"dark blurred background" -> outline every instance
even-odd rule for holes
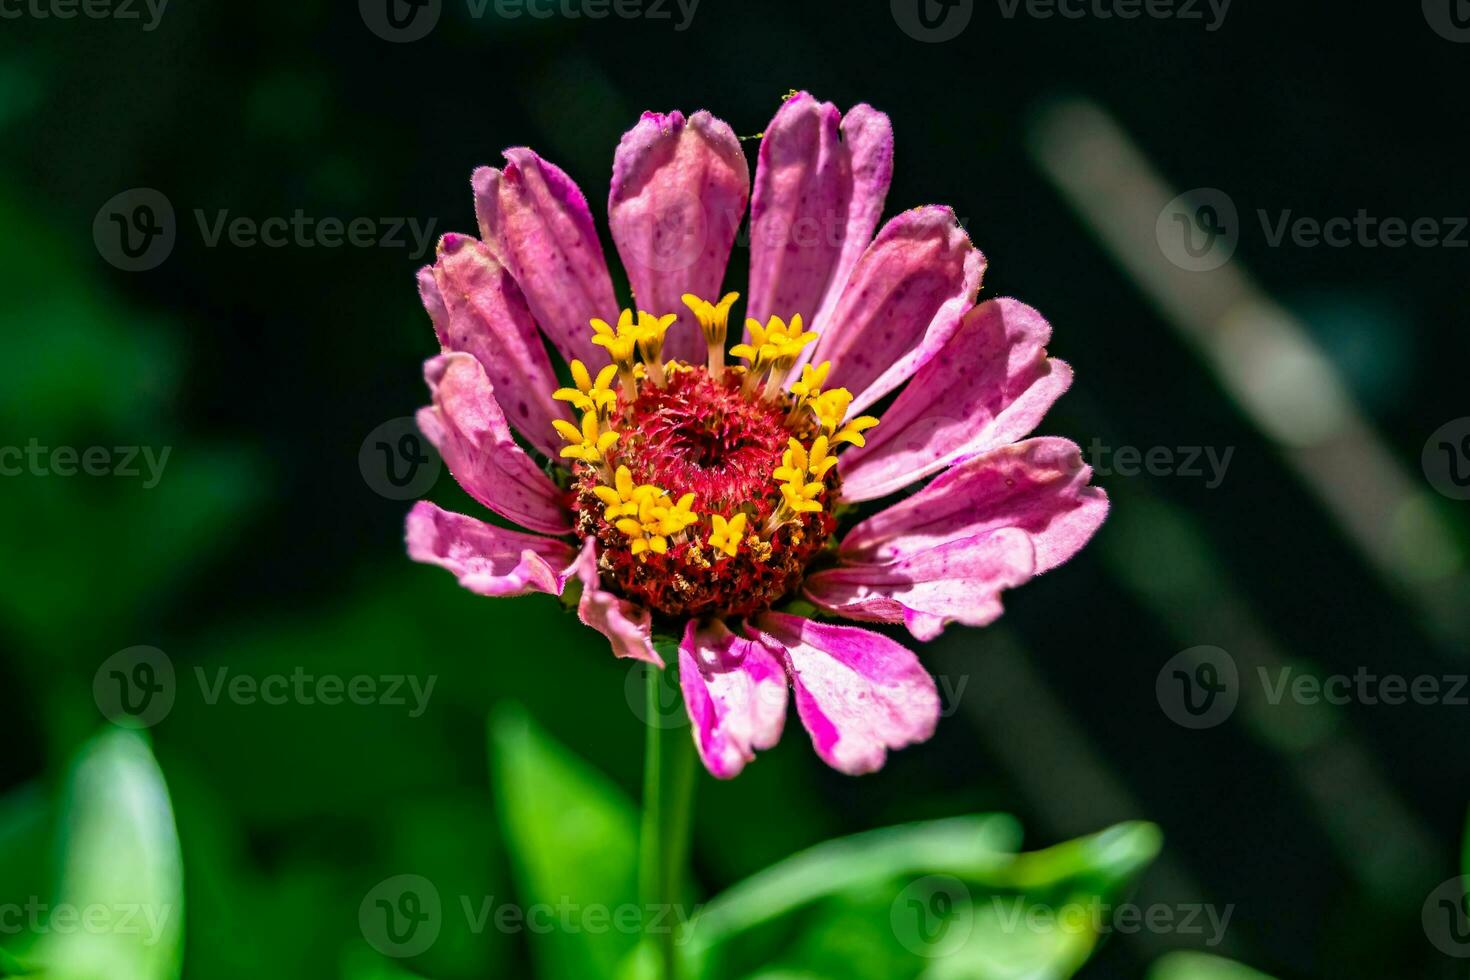
[[[501,895],[510,888],[485,750],[486,713],[508,701],[635,797],[644,736],[628,671],[549,597],[487,601],[403,555],[405,501],[358,464],[364,441],[426,400],[419,366],[436,348],[412,275],[426,260],[411,230],[475,231],[468,175],[509,145],[532,145],[579,181],[600,220],[616,141],[644,109],[710,109],[743,136],[758,135],[790,89],[889,112],[897,134],[896,167],[885,216],[922,203],[951,204],[990,261],[983,296],[1018,296],[1043,311],[1078,380],[1041,429],[1079,442],[1115,501],[1109,524],[1074,563],[1010,595],[997,628],[951,631],[922,652],[951,708],[932,743],[897,753],[879,775],[850,780],[822,767],[792,718],[782,744],[728,785],[700,776],[693,856],[706,893],[822,838],[908,820],[991,810],[1015,814],[1038,847],[1135,817],[1159,823],[1166,845],[1133,900],[1235,907],[1219,952],[1279,977],[1385,978],[1464,975],[1420,921],[1427,896],[1459,872],[1470,746],[1465,701],[1393,705],[1357,693],[1338,705],[1272,698],[1258,674],[1436,677],[1445,695],[1470,667],[1466,494],[1432,462],[1470,433],[1466,334],[1470,36],[1455,0],[1356,9],[1328,3],[1149,6],[1134,20],[1091,0],[1078,18],[1001,0],[928,7],[926,28],[913,2],[669,1],[636,17],[534,16],[444,0],[428,35],[407,42],[354,3],[188,4],[65,19],[29,0],[0,19],[0,444],[171,449],[159,478],[21,473],[0,479],[0,794],[9,813],[53,792],[78,748],[106,723],[93,685],[108,657],[141,644],[164,650],[177,675],[177,699],[148,733],[174,804],[188,893],[186,977],[333,976],[361,938],[357,906],[373,884],[407,869],[433,877],[444,894]],[[285,673],[437,677],[428,706],[208,703],[195,669],[209,677]],[[1176,724],[1165,664],[1195,647],[1219,647],[1237,670],[1238,710],[1204,728]],[[416,966],[427,977],[519,976],[528,968],[524,936],[447,930]],[[371,219],[372,245],[210,243],[219,218],[290,218]],[[123,255],[107,213],[133,213],[152,188],[174,212],[175,240],[161,257]],[[1200,936],[1115,936],[1079,975],[1133,978],[1167,949],[1203,948]],[[45,874],[45,832],[24,826],[0,834],[0,886],[20,895]],[[1333,243],[1276,231],[1280,222],[1354,217],[1424,224],[1418,243],[1359,228]],[[445,473],[425,493],[451,509],[471,506]],[[1126,448],[1155,453],[1153,472],[1130,470]],[[737,247],[727,282],[743,290],[746,253]]]

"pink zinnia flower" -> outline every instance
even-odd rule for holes
[[[580,620],[607,636],[616,655],[661,665],[652,630],[680,635],[679,676],[699,755],[714,776],[728,778],[780,737],[790,685],[800,718],[825,762],[854,775],[880,768],[889,750],[930,738],[941,710],[934,681],[906,647],[873,631],[775,611],[794,599],[849,620],[902,624],[920,641],[935,638],[949,622],[981,627],[1001,615],[1001,593],[1071,558],[1103,522],[1108,505],[1072,441],[1026,437],[1072,380],[1069,366],[1046,356],[1050,327],[1034,309],[1009,298],[975,304],[986,262],[947,207],[915,207],[877,229],[892,170],[892,130],[887,116],[863,104],[845,113],[802,92],[785,101],[762,137],[752,191],[746,158],[730,126],[706,112],[644,115],[616,149],[609,201],[611,231],[640,309],[621,311],[586,198],[567,174],[526,147],[506,150],[503,169],[479,168],[472,179],[481,239],[449,234],[417,281],[444,352],[425,367],[433,402],[417,418],[461,486],[487,508],[528,530],[509,530],[420,501],[407,518],[409,555],[454,571],[463,587],[490,597],[561,592],[575,579]],[[749,200],[751,263],[745,341],[726,351],[727,322],[736,294],[721,295],[727,261]],[[934,479],[838,536],[843,507],[895,494]],[[543,339],[570,364],[570,384],[559,383]],[[879,421],[862,413],[896,392]]]

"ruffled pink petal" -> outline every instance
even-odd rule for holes
[[[618,309],[608,269],[588,204],[580,189],[564,172],[529,149],[522,147],[506,150],[504,169],[481,167],[471,177],[482,238],[498,260],[511,273],[525,297],[533,317],[565,359],[579,358],[593,368],[608,364],[607,352],[592,344],[591,317],[616,322]]]
[[[616,657],[645,661],[662,668],[664,663],[653,648],[650,612],[637,604],[600,589],[595,538],[587,538],[581,553],[563,576],[564,581],[575,575],[583,586],[578,605],[578,615],[581,622],[607,636]]]
[[[457,482],[477,501],[504,517],[527,528],[551,534],[565,534],[571,532],[570,516],[557,486],[516,443],[483,367],[474,356],[463,353],[451,353],[428,360],[424,373],[433,397],[433,405],[420,410],[417,417],[419,427],[437,448]]]
[[[886,564],[905,560],[947,542],[984,535],[1007,527],[1026,532],[1035,551],[1035,574],[1042,574],[1070,558],[1088,541],[1106,517],[1109,502],[1103,490],[1089,485],[1092,470],[1083,463],[1078,446],[1066,439],[1048,437],[1031,439],[968,459],[935,478],[927,487],[855,526],[840,545],[839,557],[850,564]]]
[[[788,319],[799,312],[811,329],[823,329],[855,264],[873,239],[890,183],[893,163],[893,132],[888,116],[862,103],[843,116],[832,103],[821,103],[804,91],[785,101],[767,128],[760,146],[751,210],[751,261],[748,315],[764,323],[772,314]]]
[[[819,755],[833,768],[854,775],[875,771],[883,766],[887,751],[926,740],[933,734],[941,708],[935,683],[911,651],[884,636],[854,627],[822,624],[797,616],[766,612],[755,622],[766,645],[780,649],[793,685],[799,715]]]
[[[968,311],[959,328],[933,359],[921,367],[890,407],[882,413],[882,424],[867,435],[867,445],[848,449],[841,459],[842,497],[849,502],[876,499],[937,473],[956,461],[1014,442],[1032,431],[1050,407],[1070,385],[1073,373],[1067,364],[1045,356],[1052,329],[1035,309],[1011,298],[984,302]]]
[[[550,397],[558,385],[541,333],[536,327],[519,288],[482,242],[465,235],[447,234],[441,239],[435,265],[420,272],[420,289],[443,350],[468,352],[480,361],[510,421],[535,448],[554,458],[561,445],[550,421],[571,418],[566,406]]]
[[[787,679],[783,667],[761,643],[732,634],[721,620],[702,625],[692,620],[687,624],[679,652],[680,680],[697,750],[708,771],[718,779],[734,778],[755,756],[756,751],[772,747],[779,741],[785,718]]]
[[[494,526],[467,516],[446,511],[427,501],[420,501],[411,509],[406,522],[407,551],[413,560],[439,566],[454,573],[463,587],[481,595],[499,597],[517,596],[537,592],[559,595],[562,588],[561,575],[577,555],[575,549],[563,541]]]
[[[851,411],[860,411],[909,378],[948,341],[975,300],[985,267],[985,257],[973,247],[950,209],[933,206],[909,210],[888,222],[859,260],[847,282],[829,324],[815,346],[812,362],[832,361],[828,386],[849,388],[855,395]]]
[[[713,302],[718,299],[733,243],[749,197],[750,177],[744,153],[731,127],[704,110],[687,118],[678,111],[666,115],[646,111],[637,125],[624,135],[615,156],[609,201],[611,232],[630,280],[637,306],[654,314],[679,313],[679,320],[667,333],[664,356],[699,363],[704,360],[706,345],[696,319],[680,299],[689,292]]]
[[[847,564],[812,575],[805,584],[805,594],[820,608],[855,620],[903,624],[920,642],[935,639],[951,621],[970,626],[986,626],[1002,615],[1001,591],[1024,583],[1034,575],[1035,553],[1028,534],[1016,529],[1003,529],[984,534],[952,540],[889,564]]]

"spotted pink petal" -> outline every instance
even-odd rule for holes
[[[1027,533],[1016,529],[1002,529],[985,534],[952,540],[889,564],[844,564],[812,575],[804,585],[806,596],[820,608],[835,614],[862,621],[904,624],[916,639],[926,642],[936,638],[951,621],[974,627],[989,625],[1002,614],[1001,591],[1022,584],[1034,575],[1035,552]]]
[[[1035,574],[1041,574],[1065,562],[1089,540],[1106,517],[1109,502],[1103,490],[1089,485],[1092,470],[1083,463],[1079,448],[1069,440],[1048,437],[1031,439],[968,459],[939,476],[922,490],[856,525],[841,543],[838,556],[845,562],[855,564],[886,564],[905,560],[947,542],[984,535],[1001,529],[1014,528],[1027,533],[1035,552]]]
[[[823,329],[853,268],[874,237],[891,179],[893,160],[893,132],[888,116],[862,103],[843,116],[833,104],[820,102],[802,91],[784,102],[766,129],[760,145],[751,210],[751,260],[748,314],[763,323],[773,314],[788,319],[798,312],[812,329]]]
[[[516,443],[483,367],[475,357],[464,353],[451,353],[434,358],[425,363],[425,377],[432,393],[433,405],[420,410],[417,417],[419,427],[437,448],[457,482],[473,497],[491,510],[524,527],[550,534],[570,534],[571,524],[558,487]]]
[[[565,359],[579,358],[595,369],[610,362],[604,350],[592,344],[591,317],[614,323],[619,311],[602,248],[585,196],[567,174],[529,149],[522,147],[506,150],[503,169],[481,167],[471,175],[481,236],[499,262],[510,272],[525,297],[533,317]]]
[[[583,586],[578,605],[578,615],[581,622],[606,636],[610,642],[615,656],[644,661],[662,668],[664,664],[652,645],[651,613],[641,606],[601,589],[597,563],[596,539],[588,538],[584,543],[581,553],[563,576],[564,581],[575,575]]]
[[[974,248],[950,209],[933,206],[909,210],[888,222],[860,259],[847,282],[830,321],[814,348],[811,362],[832,361],[828,386],[849,388],[855,395],[851,411],[860,411],[909,378],[947,342],[976,298],[985,266],[984,256]]]
[[[565,404],[550,397],[558,385],[544,342],[518,287],[482,242],[465,235],[447,234],[441,239],[435,264],[428,269],[429,282],[420,274],[420,290],[444,351],[463,351],[476,357],[485,370],[511,423],[538,451],[555,458],[561,446],[551,420],[571,418]],[[434,306],[443,310],[437,316]]]
[[[665,356],[699,364],[707,349],[697,321],[680,298],[688,292],[713,302],[718,300],[730,252],[749,197],[750,177],[744,153],[731,127],[704,110],[686,118],[678,111],[667,114],[645,112],[638,124],[624,135],[615,156],[609,201],[610,228],[639,307],[657,315],[679,313],[679,319],[666,335]]]
[[[787,677],[781,665],[761,643],[731,633],[722,621],[716,619],[704,625],[692,620],[687,624],[679,652],[680,680],[697,750],[709,773],[720,779],[733,778],[754,758],[756,750],[768,749],[778,743],[784,723],[787,698]]]
[[[850,448],[842,458],[842,499],[855,502],[879,498],[941,471],[958,460],[1011,443],[1029,434],[1072,381],[1072,371],[1066,363],[1045,356],[1052,329],[1036,310],[1009,298],[987,301],[973,308],[937,355],[921,367],[890,407],[882,412],[882,424],[867,435],[867,446]]]
[[[427,501],[419,501],[409,513],[406,524],[406,537],[409,556],[416,561],[437,565],[455,574],[461,586],[480,595],[499,597],[519,596],[535,592],[559,595],[563,586],[559,578],[578,553],[566,542],[533,534],[497,527],[467,516],[446,511]]]
[[[769,612],[754,622],[764,642],[782,655],[793,685],[798,713],[819,755],[835,769],[853,775],[875,771],[883,766],[887,751],[927,740],[933,733],[941,710],[936,685],[911,651],[882,635],[853,627],[822,624],[801,617]]]

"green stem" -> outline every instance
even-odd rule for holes
[[[677,684],[677,649],[659,649],[668,666],[662,670],[649,667],[646,689],[646,724],[644,790],[640,851],[639,888],[646,922],[660,931],[649,935],[657,950],[658,976],[665,980],[678,980],[677,944],[680,937],[673,924],[683,920],[673,907],[681,900],[686,877],[695,775],[693,745]]]

